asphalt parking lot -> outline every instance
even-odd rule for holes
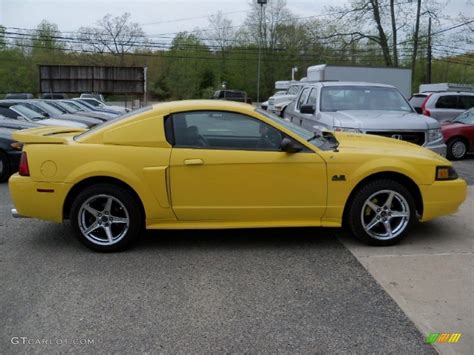
[[[135,249],[121,254],[99,254],[88,251],[73,238],[69,226],[25,219],[17,220],[10,217],[11,204],[6,184],[0,184],[0,259],[2,291],[0,295],[0,353],[82,352],[225,353],[428,353],[437,353],[434,348],[423,343],[425,336],[401,307],[396,295],[391,297],[368,263],[359,262],[361,254],[339,241],[336,230],[311,228],[297,229],[214,231],[167,231],[147,233]],[[461,175],[474,176],[474,160],[455,163]]]

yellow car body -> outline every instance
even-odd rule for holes
[[[57,222],[67,219],[74,197],[87,186],[105,181],[119,184],[133,191],[143,207],[146,229],[221,228],[314,226],[338,227],[342,225],[345,210],[353,192],[372,177],[394,178],[412,191],[417,204],[417,213],[421,222],[455,212],[466,196],[466,184],[461,178],[438,182],[435,176],[437,166],[451,166],[450,162],[428,150],[412,144],[376,136],[346,133],[333,133],[340,146],[334,149],[320,149],[285,126],[263,114],[250,105],[214,100],[198,100],[158,104],[149,109],[105,124],[89,131],[55,127],[35,128],[14,133],[14,139],[23,142],[29,165],[29,176],[12,175],[9,185],[14,203],[19,215]],[[174,113],[200,111],[209,111],[238,113],[272,126],[304,147],[304,152],[267,151],[220,149],[175,148],[167,139],[164,120]]]

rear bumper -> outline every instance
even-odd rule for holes
[[[457,180],[445,181],[437,181],[430,185],[419,185],[423,201],[423,215],[420,221],[427,221],[439,216],[447,215],[455,213],[466,198],[467,192],[467,185],[465,181],[461,179],[455,179]]]
[[[64,202],[70,187],[70,184],[56,183],[49,183],[35,182],[29,177],[25,177],[15,174],[10,177],[9,184],[9,189],[15,208],[15,215],[19,217],[29,217],[52,221],[59,223],[63,221],[63,208]]]

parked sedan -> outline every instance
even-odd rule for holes
[[[3,116],[12,120],[18,120],[18,125],[22,125],[26,122],[33,123],[37,123],[42,125],[59,126],[81,128],[87,128],[88,126],[82,123],[70,120],[66,120],[47,118],[40,113],[31,109],[27,102],[22,101],[19,103],[8,101],[0,101],[0,114]]]
[[[447,157],[452,160],[458,160],[464,158],[468,152],[474,152],[474,107],[450,121],[444,122],[441,127],[442,132],[447,145]]]
[[[109,105],[94,98],[75,98],[75,99],[88,103],[88,104],[101,109],[113,111],[120,113],[124,113],[129,111],[129,109],[122,106]]]
[[[48,104],[53,106],[59,110],[63,112],[63,114],[71,114],[81,116],[90,117],[96,119],[98,119],[104,122],[110,119],[110,116],[106,116],[105,114],[97,113],[86,112],[82,110],[72,107],[61,100],[48,100],[47,102]]]
[[[42,100],[30,100],[22,104],[46,117],[51,118],[71,121],[83,124],[90,128],[103,123],[104,120],[72,114],[65,113],[47,102]]]
[[[58,222],[68,218],[80,241],[90,248],[99,251],[115,251],[124,249],[137,239],[143,227],[150,229],[292,227],[312,226],[337,227],[344,225],[359,239],[367,244],[390,245],[401,240],[417,220],[426,221],[439,216],[454,213],[466,197],[466,183],[458,177],[450,162],[435,153],[416,145],[379,136],[337,132],[318,135],[250,105],[220,100],[197,100],[165,103],[141,109],[85,132],[56,128],[42,128],[15,132],[14,138],[25,144],[19,174],[10,177],[10,192],[16,208],[11,213]]]
[[[7,181],[11,174],[17,171],[19,166],[21,154],[21,145],[12,138],[12,133],[15,132],[15,129],[0,127],[0,182]]]

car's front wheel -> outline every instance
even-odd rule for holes
[[[357,191],[353,199],[346,217],[347,219],[346,223],[355,237],[366,244],[383,246],[396,244],[405,237],[409,230],[416,220],[416,207],[412,194],[401,184],[392,180],[381,179],[372,181]]]
[[[461,139],[459,138],[455,138],[448,142],[447,149],[447,155],[448,159],[453,160],[459,160],[464,158],[467,152],[467,146],[465,142]]]
[[[109,184],[98,184],[84,189],[75,199],[72,205],[70,218],[71,224],[75,231],[76,235],[80,241],[92,250],[104,252],[112,252],[125,250],[137,239],[142,229],[143,219],[139,204],[134,196],[127,190],[117,185]]]

